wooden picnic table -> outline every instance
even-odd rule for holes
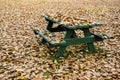
[[[41,16],[48,22],[48,26],[47,24],[46,29],[52,33],[55,32],[60,32],[65,31],[66,33],[64,36],[63,41],[59,43],[52,42],[48,37],[39,31],[33,28],[31,29],[35,32],[34,33],[39,35],[43,37],[42,41],[47,42],[52,46],[54,47],[59,46],[59,49],[56,55],[57,58],[64,56],[64,52],[65,52],[67,46],[75,44],[87,44],[89,52],[93,52],[92,53],[96,52],[94,44],[94,42],[99,41],[103,41],[105,39],[113,38],[111,37],[99,35],[93,34],[95,33],[90,32],[90,28],[97,27],[99,27],[103,25],[104,24],[98,23],[85,24],[79,25],[75,25],[71,26],[61,23],[61,22],[54,19],[50,18],[46,16]],[[82,30],[84,34],[84,38],[78,38],[75,32],[75,30]],[[54,28],[53,29],[53,24],[59,24]]]

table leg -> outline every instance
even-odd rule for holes
[[[93,43],[87,43],[89,52],[93,52],[91,53],[96,52],[95,48]]]
[[[75,30],[67,30],[65,35],[64,38],[65,39],[73,38],[77,37],[75,32],[73,31]],[[67,46],[60,46],[60,47],[57,54],[56,55],[57,58],[62,57],[64,56],[64,52],[65,52]]]
[[[73,30],[67,30],[65,35],[64,38],[64,39],[75,38],[77,37],[75,31]]]
[[[67,46],[60,46],[60,47],[56,55],[56,58],[63,57],[64,57],[64,53],[66,49]]]
[[[96,52],[93,41],[92,43],[87,43],[89,52]],[[91,34],[88,28],[84,28],[86,29],[82,29],[84,33],[85,37],[91,36]]]

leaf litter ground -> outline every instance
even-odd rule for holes
[[[108,79],[116,80],[120,79],[120,11],[119,0],[105,0],[107,1],[99,0],[94,1],[92,0],[53,0],[19,0],[21,1],[13,0],[0,0],[0,79],[3,80],[19,80],[17,79],[24,80],[104,80],[102,79],[110,80]],[[62,58],[59,60],[55,60],[54,56],[57,51],[57,49],[55,48],[51,48],[49,45],[40,43],[39,41],[39,45],[36,41],[36,39],[38,40],[30,28],[30,26],[33,26],[41,31],[46,32],[45,29],[46,24],[45,20],[40,17],[41,14],[53,14],[51,15],[61,14],[61,16],[73,17],[85,19],[89,21],[101,22],[105,24],[103,27],[91,29],[93,31],[100,34],[105,34],[114,36],[116,38],[110,40],[106,40],[102,42],[95,43],[97,49],[97,53],[94,55],[90,54],[87,50],[87,49],[86,45],[77,45],[69,46],[66,51],[67,58]],[[58,33],[51,35],[47,35],[54,39],[56,35],[61,40],[62,39],[58,36],[63,36],[63,33]],[[83,35],[81,31],[76,31],[79,36]]]

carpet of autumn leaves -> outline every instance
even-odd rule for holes
[[[120,4],[119,6],[120,1],[118,0],[0,0],[0,80],[119,80],[120,78]],[[57,51],[58,50],[56,48],[52,48],[48,45],[47,44],[37,43],[36,37],[30,28],[30,26],[37,28],[42,31],[45,32],[46,20],[42,19],[40,15],[45,14],[54,14],[52,15],[58,14],[58,13],[66,16],[73,17],[81,18],[85,19],[89,21],[98,22],[104,23],[104,26],[98,28],[94,28],[90,30],[100,34],[106,34],[110,36],[114,36],[114,39],[104,40],[106,41],[95,43],[95,44],[97,51],[97,53],[93,55],[87,51],[87,49],[86,45],[73,45],[68,47],[65,53],[69,56],[66,58],[61,58],[57,61],[54,57],[54,55]],[[80,31],[76,31],[80,36],[82,35]],[[58,32],[57,34],[54,35],[60,36]],[[65,33],[59,33],[62,35]],[[56,36],[51,36],[54,37]]]

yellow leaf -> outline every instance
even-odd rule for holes
[[[80,64],[80,68],[83,69],[85,66],[82,64]]]
[[[25,77],[21,75],[20,77],[19,75],[19,79],[21,80],[24,80],[25,78]]]

